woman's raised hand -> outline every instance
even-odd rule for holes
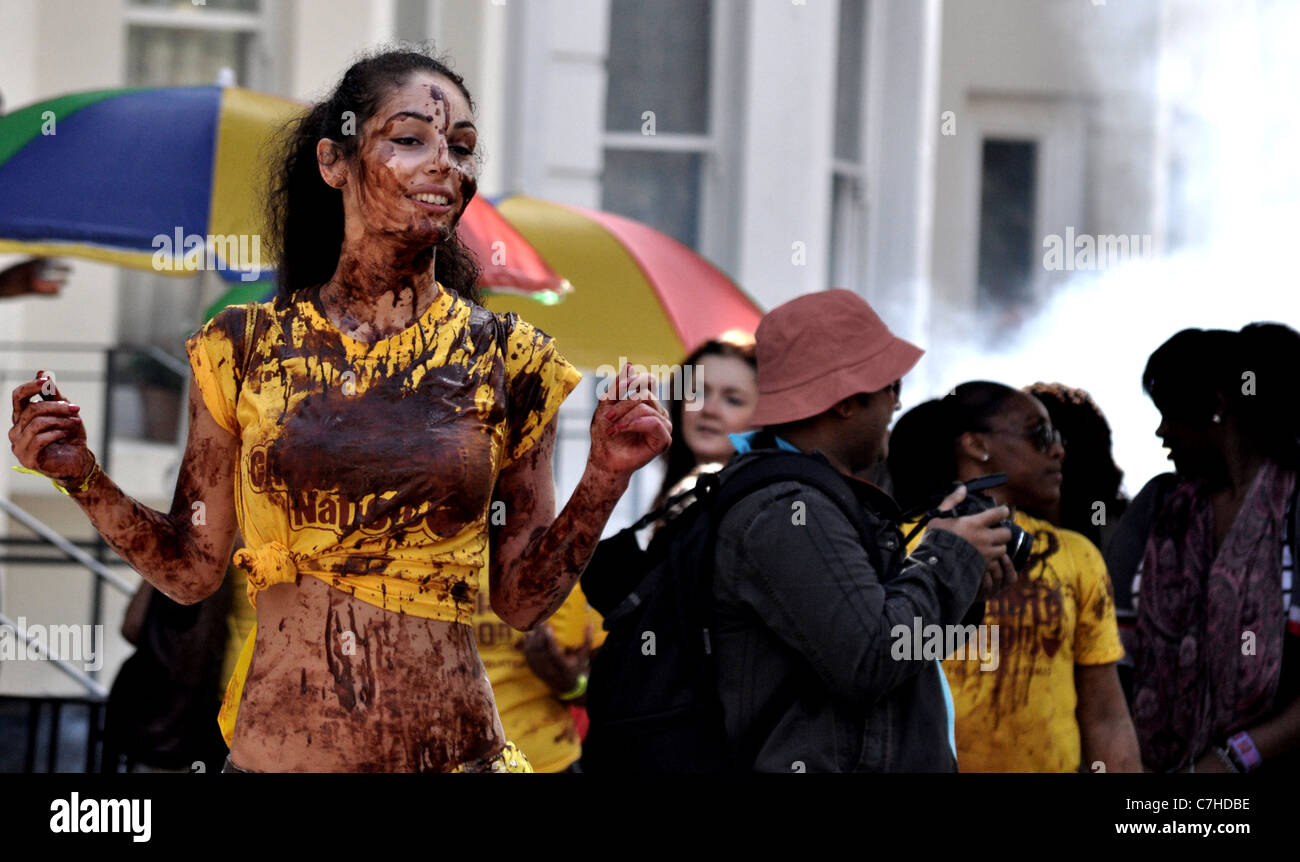
[[[13,390],[13,418],[9,436],[12,450],[22,466],[34,470],[65,484],[72,484],[88,475],[95,465],[95,458],[87,446],[87,436],[77,405],[69,403],[56,386],[53,378],[39,370],[34,379],[20,385]]]
[[[633,375],[631,365],[626,363],[615,380],[600,397],[591,425],[591,448],[588,461],[592,466],[623,478],[628,477],[666,449],[671,441],[671,423],[668,412],[657,399],[655,378],[649,373]]]

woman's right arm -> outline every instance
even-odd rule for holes
[[[13,425],[9,434],[12,449],[21,464],[63,483],[108,544],[150,583],[178,603],[193,604],[216,592],[224,578],[236,530],[233,482],[239,447],[238,439],[214,420],[192,379],[189,397],[189,433],[171,507],[166,513],[149,508],[125,494],[105,473],[95,475],[84,490],[75,490],[95,469],[95,458],[86,445],[86,434],[77,406],[69,403],[48,378],[41,374],[13,390]]]

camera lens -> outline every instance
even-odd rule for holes
[[[1015,570],[1020,571],[1028,564],[1033,548],[1033,536],[1014,523],[1008,520],[1001,523],[1011,531],[1011,536],[1007,546],[1007,554],[1011,561]]]

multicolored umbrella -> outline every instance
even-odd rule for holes
[[[261,246],[264,224],[262,208],[273,135],[304,108],[300,103],[240,88],[212,86],[105,90],[71,94],[41,102],[0,117],[0,252],[77,257],[180,276],[192,275],[198,268],[214,268],[229,280],[252,282],[275,267]],[[548,303],[560,300],[569,286],[526,244],[486,201],[474,200],[461,220],[461,236],[484,262],[484,291],[529,295]],[[512,248],[508,258],[487,266],[505,244]]]
[[[216,267],[228,277],[252,281],[271,265],[261,257],[262,214],[260,206],[265,160],[259,156],[275,131],[302,108],[298,103],[238,88],[202,87],[103,90],[67,95],[32,105],[0,118],[0,250],[46,256],[72,256],[185,277],[201,267]],[[236,243],[208,243],[208,237],[237,237]]]
[[[495,311],[511,310],[554,337],[562,353],[575,365],[592,369],[620,365],[620,358],[647,366],[676,364],[702,342],[732,329],[753,333],[763,312],[757,304],[723,272],[683,244],[639,222],[608,213],[521,196],[511,196],[495,201],[498,210],[533,248],[573,284],[573,294],[560,305],[544,306],[505,296],[487,303]]]

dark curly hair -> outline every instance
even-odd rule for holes
[[[473,100],[462,78],[446,63],[420,48],[386,49],[366,56],[354,63],[328,97],[284,128],[277,142],[278,152],[267,201],[267,246],[278,263],[277,294],[284,299],[304,288],[322,285],[331,278],[338,264],[344,233],[344,211],[341,191],[328,185],[321,177],[316,154],[317,142],[323,138],[334,141],[341,157],[352,161],[357,155],[360,135],[344,133],[345,113],[358,130],[373,115],[389,91],[403,84],[413,72],[426,72],[443,76],[453,82],[474,110]],[[470,301],[482,304],[477,282],[481,271],[477,259],[455,233],[437,248],[434,276],[443,286]]]
[[[1109,522],[1115,522],[1126,508],[1127,500],[1120,490],[1124,473],[1113,460],[1111,429],[1103,413],[1087,391],[1057,383],[1036,382],[1022,390],[1037,398],[1047,409],[1052,426],[1060,432],[1068,455],[1062,465],[1063,477],[1059,508],[1059,526],[1084,534],[1100,549],[1106,536],[1100,525],[1094,524],[1094,507],[1097,502],[1105,503]],[[1034,512],[1035,516],[1047,518],[1047,512]]]

